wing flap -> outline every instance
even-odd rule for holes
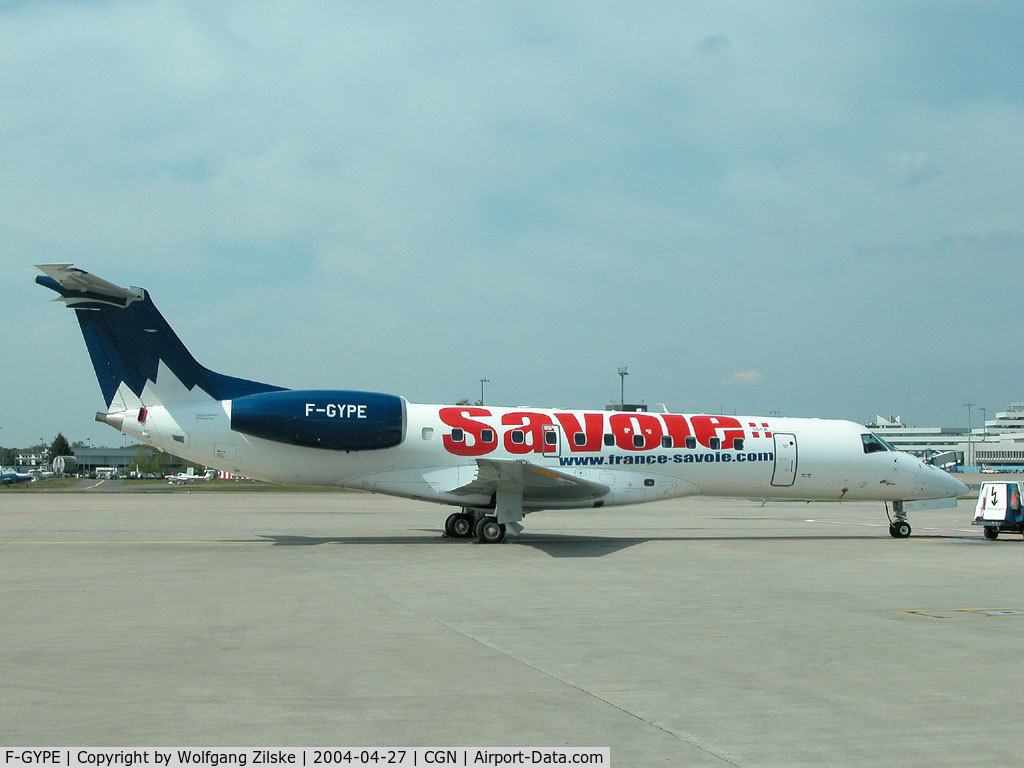
[[[552,501],[581,501],[598,499],[611,491],[607,485],[523,461],[477,458],[477,476],[473,481],[451,491],[460,495],[490,495],[499,492],[521,492],[525,501],[541,500]]]

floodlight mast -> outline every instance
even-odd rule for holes
[[[967,466],[973,466],[972,456],[973,452],[972,430],[971,419],[971,408],[976,404],[972,402],[969,402],[962,405],[968,409],[968,447],[967,460],[966,462]]]

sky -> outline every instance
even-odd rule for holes
[[[487,404],[599,408],[620,398],[619,366],[628,366],[625,399],[679,411],[833,417],[867,422],[878,412],[918,425],[966,425],[968,401],[993,413],[1024,397],[1023,310],[1019,280],[1024,255],[1024,2],[742,2],[683,3],[0,2],[0,298],[5,328],[0,378],[0,446],[27,446],[62,432],[70,439],[117,445],[122,438],[92,418],[104,405],[74,315],[33,282],[35,263],[71,262],[113,283],[145,287],[197,360],[216,371],[293,388],[357,389],[401,394],[415,403],[478,399],[483,377]]]

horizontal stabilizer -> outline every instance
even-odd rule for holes
[[[59,300],[77,308],[84,308],[91,303],[107,306],[125,307],[135,301],[143,299],[144,294],[141,289],[129,290],[113,284],[68,264],[48,264],[36,266],[46,277],[36,277],[37,283],[62,294]]]

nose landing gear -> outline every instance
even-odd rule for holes
[[[910,525],[905,521],[894,521],[896,522],[890,523],[889,530],[890,535],[894,538],[905,538],[909,537],[912,530]]]
[[[894,538],[906,538],[910,536],[912,529],[908,521],[903,505],[903,501],[895,501],[893,504],[893,515],[889,517],[890,521],[889,530],[889,534]],[[888,506],[886,503],[886,512],[888,517]]]

